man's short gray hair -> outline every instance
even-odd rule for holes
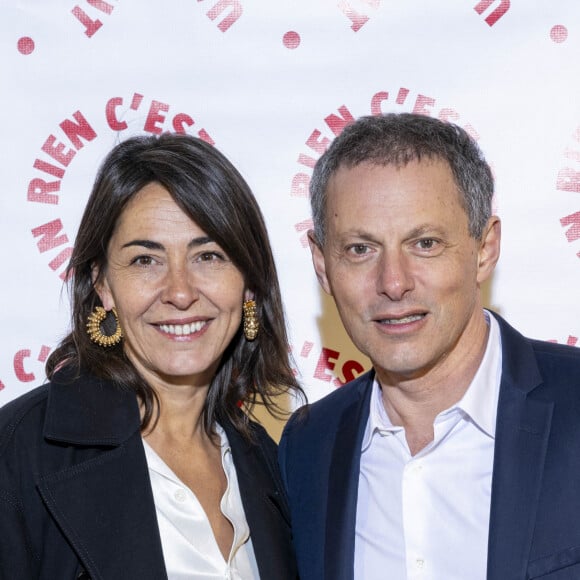
[[[457,125],[422,115],[407,113],[391,113],[378,116],[364,116],[345,128],[316,163],[310,185],[311,202],[315,239],[320,246],[324,246],[326,231],[326,200],[329,181],[340,167],[352,168],[362,163],[403,167],[410,162],[425,159],[441,159],[448,163],[459,191],[462,205],[468,217],[470,235],[476,239],[481,239],[485,226],[491,214],[494,182],[491,170],[477,144],[466,131]]]

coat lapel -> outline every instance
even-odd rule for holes
[[[61,372],[52,382],[44,425],[44,437],[54,442],[61,456],[65,448],[71,457],[66,468],[49,473],[37,482],[38,489],[47,508],[93,580],[118,577],[121,569],[125,577],[143,580],[167,579],[146,460],[140,433],[140,417],[135,395],[108,382],[89,376],[78,377]]]
[[[324,560],[325,564],[325,580],[352,580],[354,576],[354,554],[357,498],[362,441],[369,413],[370,396],[374,373],[369,373],[357,386],[356,398],[344,410],[341,417],[335,439],[329,475],[326,535]]]
[[[502,580],[527,577],[527,569],[550,430],[553,406],[551,402],[532,399],[530,394],[542,381],[531,346],[522,336],[500,319],[503,357],[502,377],[498,409],[491,505],[488,559],[488,580]]]
[[[226,433],[231,448],[244,510],[251,532],[252,543],[261,578],[281,580],[295,580],[298,576],[292,544],[289,517],[289,509],[278,472],[276,457],[276,447],[273,442],[257,433],[257,444],[253,444],[243,438],[228,421],[220,422]]]
[[[45,477],[37,485],[48,510],[71,544],[93,580],[119,577],[120,570],[128,578],[155,580],[167,578],[148,473],[140,436],[136,434],[130,441],[116,448],[106,451],[87,461]]]

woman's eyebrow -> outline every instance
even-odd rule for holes
[[[126,248],[136,246],[138,246],[153,250],[165,250],[165,246],[161,243],[150,240],[143,240],[138,239],[127,242],[121,248]],[[191,248],[214,242],[211,238],[207,236],[201,236],[191,240],[188,244],[188,247]]]

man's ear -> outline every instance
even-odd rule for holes
[[[501,222],[498,216],[491,216],[486,224],[478,253],[478,265],[477,280],[479,284],[485,282],[492,274],[496,265],[500,255],[501,235]]]
[[[314,234],[314,230],[308,230],[308,239],[312,256],[313,265],[319,282],[323,289],[330,295],[332,295],[331,289],[326,272],[326,265],[323,251]]]
[[[110,311],[115,305],[114,300],[105,273],[103,273],[98,265],[93,264],[91,268],[91,276],[94,288],[100,299],[102,304],[106,311]]]

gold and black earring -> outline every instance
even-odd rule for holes
[[[116,324],[114,333],[109,335],[103,333],[102,324],[106,319],[109,313],[102,307],[98,305],[88,317],[86,327],[90,340],[102,347],[110,347],[116,345],[121,341],[123,336],[117,313],[114,307],[111,312],[115,319]]]

